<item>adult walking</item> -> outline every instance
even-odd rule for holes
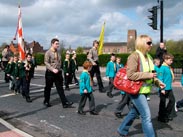
[[[166,45],[165,47],[164,43],[160,43],[160,46],[157,48],[155,57],[159,59],[160,59],[160,65],[162,65],[162,64],[164,60],[163,61],[163,56],[166,52],[167,54]]]
[[[10,55],[11,57],[11,52],[9,48],[9,45],[6,45],[2,52],[2,63],[3,69],[5,69],[8,63],[9,59]],[[9,82],[9,78],[7,77],[6,72],[4,78],[4,79],[7,84]]]
[[[155,137],[155,135],[153,127],[151,120],[151,116],[150,111],[147,100],[145,95],[151,92],[152,84],[154,81],[156,85],[162,87],[160,88],[164,88],[165,85],[156,78],[156,73],[152,73],[152,70],[154,70],[154,65],[151,57],[148,53],[150,50],[152,46],[152,40],[149,36],[145,35],[141,35],[136,39],[135,46],[136,51],[131,54],[128,58],[127,63],[127,76],[130,80],[134,80],[134,81],[138,80],[142,80],[144,82],[141,88],[140,89],[139,94],[135,95],[129,95],[133,104],[134,104],[131,108],[129,112],[121,124],[118,129],[118,133],[122,136],[127,136],[130,128],[133,122],[138,115],[140,115],[141,116],[142,126],[143,131],[145,135],[145,137]],[[140,71],[137,70],[138,66],[139,64],[140,66]]]
[[[105,92],[105,91],[102,81],[100,73],[99,62],[98,51],[97,51],[99,44],[100,43],[96,40],[93,41],[93,46],[90,50],[88,54],[87,59],[92,62],[92,67],[90,73],[92,82],[93,84],[93,79],[95,72],[96,74],[97,80],[99,88],[99,92]]]
[[[51,41],[51,48],[45,53],[44,62],[46,66],[45,80],[46,84],[44,92],[44,102],[43,102],[46,107],[51,107],[50,100],[50,96],[51,88],[53,85],[53,83],[55,83],[56,88],[62,103],[63,107],[64,108],[68,108],[72,106],[73,102],[69,102],[65,96],[64,90],[63,87],[63,78],[61,68],[61,57],[57,50],[58,50],[59,46],[59,40],[55,38],[54,37]]]

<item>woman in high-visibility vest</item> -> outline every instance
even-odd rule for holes
[[[146,95],[150,93],[152,86],[153,82],[162,89],[166,85],[156,78],[156,73],[151,73],[154,69],[154,65],[151,56],[147,53],[151,50],[152,44],[152,40],[149,36],[145,35],[141,35],[136,39],[135,43],[135,47],[136,51],[131,54],[128,58],[127,63],[127,76],[130,80],[134,80],[134,81],[138,80],[142,80],[143,81],[143,85],[140,89],[139,94],[135,95],[129,95],[133,104],[134,104],[130,110],[128,114],[122,122],[118,129],[118,133],[122,136],[127,136],[129,131],[129,129],[135,119],[138,115],[140,115],[142,122],[142,127],[145,137],[155,137],[155,135],[153,127],[151,120],[151,115],[150,111],[146,97]],[[140,69],[139,71],[137,70],[138,66],[139,65],[140,65]]]

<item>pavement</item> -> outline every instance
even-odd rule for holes
[[[0,137],[33,137],[33,136],[19,129],[18,129],[6,121],[1,118],[1,112],[0,115]],[[179,81],[175,81],[173,84],[173,87],[181,87],[181,83]],[[35,69],[38,71],[41,70],[45,70],[45,66],[39,66]],[[105,67],[101,67],[100,69],[102,73],[103,72],[104,74],[105,70]],[[180,131],[179,130],[175,130],[174,132],[176,135],[176,131],[178,135]],[[82,66],[81,68],[80,66],[78,71],[82,71]]]
[[[9,123],[4,120],[0,118],[0,137],[34,137],[26,133],[25,132],[18,129]]]

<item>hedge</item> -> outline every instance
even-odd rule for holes
[[[174,61],[172,65],[173,68],[183,68],[183,54],[173,54],[174,56]],[[110,59],[110,54],[103,54],[99,56],[99,60],[100,66],[104,66],[103,67],[107,65],[107,63]],[[37,53],[34,55],[37,63],[37,65],[44,65],[44,54],[42,53]],[[86,54],[77,54],[77,59],[79,67],[80,65],[81,67],[84,61],[85,61],[87,57],[86,58]],[[117,57],[121,57],[121,63],[125,65],[128,57],[130,55],[128,54],[116,54]],[[62,54],[62,60],[63,62],[65,58],[65,54]],[[154,59],[155,55],[155,54],[151,54],[151,55]],[[0,53],[0,57],[2,56]]]

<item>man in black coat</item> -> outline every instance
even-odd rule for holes
[[[159,59],[160,59],[160,66],[163,62],[163,56],[166,52],[167,53],[166,47],[165,47],[164,43],[160,43],[160,45],[157,49],[156,52],[156,56],[155,57]]]

